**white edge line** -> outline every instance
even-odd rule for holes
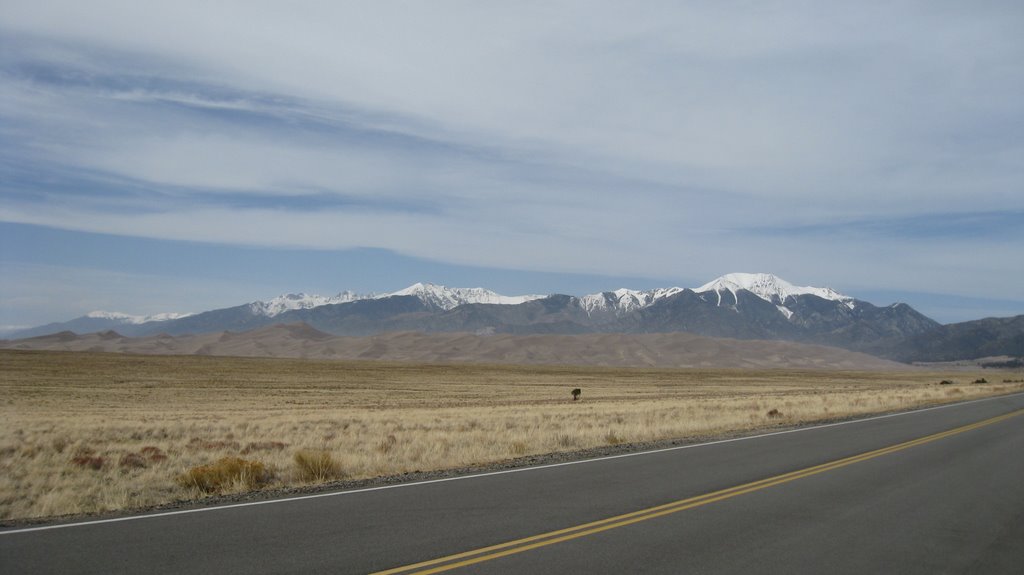
[[[204,512],[208,512],[262,505],[275,504],[401,488],[406,488],[446,482],[472,479],[574,465],[702,447],[820,429],[908,415],[1024,395],[1024,392],[985,398],[863,418],[741,437],[717,440],[658,449],[565,462],[525,467],[468,475],[381,486],[267,500],[214,506],[78,522],[0,531],[0,536],[57,529],[112,523]]]

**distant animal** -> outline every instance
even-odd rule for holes
[[[574,401],[578,400],[580,395],[581,395],[581,389],[579,388],[574,388],[571,393]]]

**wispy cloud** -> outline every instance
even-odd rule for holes
[[[914,216],[894,217],[881,213],[870,219],[839,219],[831,222],[777,227],[770,226],[753,228],[744,231],[769,236],[804,237],[816,242],[823,239],[842,240],[862,239],[866,237],[876,237],[892,240],[956,243],[976,241],[1001,241],[1020,245],[1024,240],[1024,210],[985,212],[966,211],[960,212],[936,213]]]

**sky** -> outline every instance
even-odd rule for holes
[[[265,2],[3,1],[0,11],[0,331],[73,318],[97,309],[135,314],[203,311],[293,292],[394,291],[420,281],[459,287],[486,287],[504,294],[589,293],[620,288],[695,287],[729,272],[771,272],[797,285],[826,286],[881,306],[901,300],[943,323],[1024,313],[1024,9],[1024,2]]]

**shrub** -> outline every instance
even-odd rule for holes
[[[979,378],[972,383],[977,384],[986,384],[989,382],[984,378]]]
[[[773,408],[774,409],[770,410],[767,414],[767,417],[773,419],[777,418],[781,418],[784,416],[783,413],[778,410]]]
[[[138,453],[125,453],[120,459],[118,463],[119,467],[127,469],[130,468],[135,469],[148,467],[148,462],[144,456]]]
[[[294,460],[298,469],[299,478],[303,481],[312,482],[321,482],[342,477],[341,465],[334,460],[330,452],[317,450],[300,450],[295,453]]]
[[[72,458],[71,462],[78,466],[95,470],[99,470],[103,468],[106,462],[105,458],[101,456],[85,455],[79,455]]]
[[[160,448],[153,446],[146,446],[141,449],[140,454],[151,462],[155,463],[166,460],[167,456]]]
[[[248,489],[256,489],[265,485],[271,480],[272,475],[263,463],[235,457],[224,457],[211,464],[195,467],[179,477],[177,482],[186,487],[193,487],[208,493],[219,492],[234,485],[240,485]]]

